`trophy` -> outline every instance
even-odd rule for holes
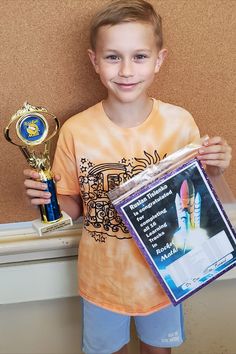
[[[33,106],[26,102],[25,102],[22,108],[17,111],[11,118],[7,126],[4,131],[4,135],[7,141],[19,147],[21,151],[27,160],[28,164],[40,174],[40,181],[47,184],[47,191],[51,193],[51,203],[39,206],[41,216],[41,220],[36,220],[32,222],[33,226],[37,231],[40,236],[42,236],[47,233],[68,225],[72,225],[72,220],[65,212],[61,211],[57,198],[55,181],[50,165],[50,143],[53,136],[58,132],[60,125],[58,119],[53,114],[48,112],[46,108]]]

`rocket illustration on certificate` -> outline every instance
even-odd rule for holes
[[[202,167],[198,160],[193,159],[163,177],[140,189],[115,205],[116,208],[148,263],[172,301],[176,305],[236,265],[236,237],[235,232]]]

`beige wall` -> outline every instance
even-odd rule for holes
[[[62,123],[73,114],[91,105],[104,97],[105,93],[88,60],[86,51],[88,47],[88,23],[91,16],[106,0],[19,0],[15,1],[0,0],[0,102],[0,126],[1,132],[13,113],[27,100],[34,105],[43,105],[56,114]],[[236,171],[235,153],[236,149],[235,84],[236,20],[235,22],[236,0],[151,0],[155,7],[163,17],[164,24],[165,44],[169,51],[169,55],[151,90],[152,95],[166,101],[186,107],[193,115],[203,134],[215,135],[219,134],[225,137],[234,148],[234,157],[231,168],[226,175],[230,184],[236,195],[235,175]],[[22,170],[26,164],[23,157],[17,148],[5,142],[2,135],[0,141],[1,154],[0,159],[1,168],[0,181],[1,196],[0,215],[0,223],[29,220],[38,216],[37,211],[30,208],[24,193]]]

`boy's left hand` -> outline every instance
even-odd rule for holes
[[[212,175],[218,175],[224,172],[225,169],[229,166],[232,155],[231,154],[232,149],[231,148],[227,143],[225,140],[220,137],[212,137],[205,141],[204,142],[202,146],[198,151],[199,154],[198,154],[197,158],[205,165],[206,165],[207,172]]]

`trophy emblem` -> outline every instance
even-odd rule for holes
[[[27,102],[25,102],[22,108],[17,111],[11,118],[7,126],[4,131],[4,135],[7,141],[19,147],[26,159],[29,165],[39,173],[40,177],[40,181],[47,184],[47,191],[51,193],[51,203],[39,206],[41,216],[41,220],[36,220],[32,222],[33,226],[41,236],[56,229],[72,224],[72,220],[65,212],[61,211],[57,198],[56,187],[53,174],[50,163],[50,147],[51,139],[58,133],[60,126],[59,122],[56,116],[51,113],[44,107],[36,107],[31,105]]]

